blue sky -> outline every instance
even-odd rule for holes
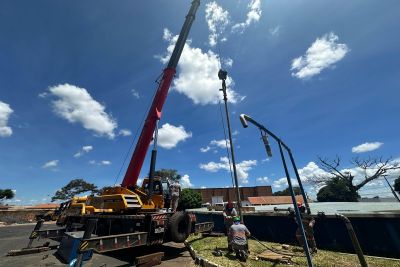
[[[228,81],[232,127],[235,134],[233,140],[242,186],[271,185],[275,191],[285,188],[283,172],[277,149],[273,145],[274,157],[267,162],[258,132],[255,128],[242,129],[238,114],[245,113],[262,123],[281,137],[292,149],[304,179],[321,172],[316,155],[333,158],[338,155],[342,158],[343,168],[351,168],[349,161],[352,157],[381,156],[399,158],[398,118],[400,78],[400,37],[398,33],[400,6],[398,1],[254,1],[202,1],[179,65],[176,79],[163,110],[157,168],[175,168],[184,176],[184,185],[192,187],[223,187],[231,184],[223,141],[224,136],[218,102],[221,98],[217,76],[219,56],[230,77]],[[126,164],[117,176],[156,87],[155,80],[162,71],[174,41],[174,35],[178,35],[191,1],[97,1],[73,2],[35,1],[10,1],[0,2],[0,188],[13,188],[17,193],[14,204],[46,202],[55,191],[74,178],[82,178],[99,186],[111,185],[122,180]],[[390,192],[381,181],[366,189],[365,196]],[[142,169],[141,177],[147,174],[150,165],[147,159]],[[313,195],[314,187],[310,184],[306,189]]]

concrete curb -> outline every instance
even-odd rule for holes
[[[192,258],[195,262],[196,265],[199,265],[205,267],[223,267],[223,266],[216,264],[200,256],[198,256],[196,252],[192,247],[187,241],[184,241],[184,244],[188,250]]]

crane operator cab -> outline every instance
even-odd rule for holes
[[[171,198],[169,192],[169,180],[167,179],[163,179],[160,177],[155,177],[153,181],[153,190],[151,198],[155,205],[156,206],[162,208],[168,208],[170,204],[170,200]],[[141,190],[147,194],[145,195],[149,195],[149,178],[144,178],[142,185]]]

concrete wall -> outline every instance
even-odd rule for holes
[[[231,188],[214,188],[196,189],[192,189],[198,192],[202,195],[202,203],[212,203],[212,196],[223,196],[223,201],[225,202],[232,201],[236,201],[236,196],[235,189],[230,187]],[[271,186],[257,186],[253,187],[239,187],[241,198],[243,200],[247,200],[248,197],[265,196],[272,196],[272,190]]]
[[[17,209],[13,210],[0,210],[0,221],[6,224],[21,223],[35,222],[35,217],[36,215],[40,215],[45,213],[50,210],[48,209]]]
[[[354,215],[348,214],[347,216],[351,221],[363,251],[367,255],[400,258],[400,215],[390,214],[365,215],[361,214]],[[272,213],[262,213],[244,214],[244,220],[252,235],[260,240],[283,243],[296,244],[295,233],[297,226],[292,215],[270,212]],[[317,216],[314,231],[317,247],[324,249],[350,253],[355,253],[349,236],[345,226],[344,222],[332,215]],[[220,212],[195,212],[198,222],[213,221],[215,225],[214,231],[223,231],[224,227],[222,213]]]

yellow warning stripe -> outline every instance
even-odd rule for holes
[[[79,249],[81,251],[85,250],[88,246],[90,244],[86,241],[85,241],[81,243]]]
[[[39,234],[35,231],[34,230],[31,234],[30,239],[36,238],[38,235]]]

